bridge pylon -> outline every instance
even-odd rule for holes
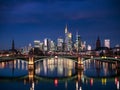
[[[76,68],[82,70],[84,69],[83,61],[80,56],[78,56],[77,65],[76,63]]]
[[[30,65],[34,64],[34,57],[33,56],[29,56],[29,59],[28,64]]]

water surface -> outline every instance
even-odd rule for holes
[[[119,79],[120,74],[120,70],[118,69],[116,69],[115,63],[102,62],[95,60],[88,60],[84,62],[83,61],[84,66],[84,70],[77,70],[75,64],[74,60],[70,59],[60,58],[57,59],[53,58],[47,58],[49,59],[40,60],[39,62],[39,60],[33,65],[28,65],[28,62],[23,60],[15,60],[0,62],[0,90],[43,90],[86,90],[110,90],[119,90],[119,85],[120,77]]]

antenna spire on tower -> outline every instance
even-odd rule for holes
[[[67,28],[67,24],[66,23],[65,32],[66,34],[68,32]]]

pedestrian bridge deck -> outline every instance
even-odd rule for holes
[[[120,63],[120,58],[115,58],[117,57],[113,58],[115,57],[92,57],[88,56],[90,57],[86,56],[82,56],[84,57],[80,57],[82,61],[91,60],[101,60],[114,61],[119,61]],[[0,61],[7,61],[12,60],[19,59],[27,61],[29,61],[29,57],[21,56],[8,56],[4,57],[0,57]],[[34,56],[34,61],[37,61],[43,59],[41,60],[48,58],[53,58],[56,56]],[[60,57],[61,58],[65,58],[73,60],[76,62],[77,62],[78,58],[77,56],[58,56],[58,59]]]

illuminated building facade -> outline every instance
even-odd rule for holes
[[[44,51],[43,50],[43,42],[40,42],[40,50]]]
[[[30,42],[28,46],[28,50],[29,52],[32,48],[32,46]]]
[[[81,48],[83,51],[86,50],[86,42],[85,40],[82,44],[81,42]]]
[[[48,51],[48,39],[46,37],[44,40],[43,46],[44,44],[44,51]]]
[[[65,51],[71,51],[72,49],[72,33],[68,32],[67,26],[66,24],[65,31]]]
[[[46,51],[53,51],[54,49],[55,44],[54,43],[52,40],[45,38],[43,44],[43,50]]]
[[[34,40],[34,47],[36,48],[40,48],[40,41],[38,40]]]
[[[81,49],[81,39],[80,34],[79,36],[77,32],[76,34],[76,43],[75,47],[78,53]]]
[[[51,40],[50,43],[50,51],[55,51],[56,49],[55,42]]]
[[[76,51],[78,52],[82,51],[86,49],[86,42],[84,41],[83,43],[80,36],[77,31],[76,36],[76,41],[74,45]]]
[[[87,47],[87,50],[91,50],[91,46],[89,44]]]
[[[57,50],[59,51],[63,51],[63,39],[62,38],[58,38],[57,41]]]
[[[110,39],[105,39],[104,42],[104,46],[110,48]]]

